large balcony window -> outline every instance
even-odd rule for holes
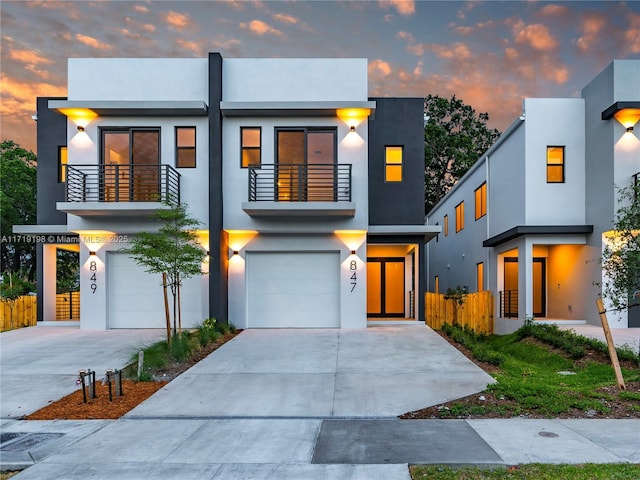
[[[101,160],[99,164],[67,166],[66,202],[179,202],[179,173],[171,167],[160,163],[160,129],[123,128],[123,129],[106,129],[101,131]]]

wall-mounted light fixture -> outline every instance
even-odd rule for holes
[[[78,125],[77,127],[77,131],[80,132],[84,132],[85,130],[84,126]]]
[[[356,130],[355,125],[351,125],[350,128],[350,132],[355,132]]]
[[[210,256],[210,252],[208,249],[206,252],[206,256]]]
[[[356,255],[356,250],[351,250],[351,255]]]
[[[96,252],[94,251],[90,251],[89,254],[91,256],[95,256],[96,254]]]
[[[232,254],[235,255],[239,255],[239,251],[237,250],[233,250]]]
[[[630,126],[626,128],[626,132],[631,133],[634,131],[634,127],[632,126]]]

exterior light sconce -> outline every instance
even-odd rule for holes
[[[239,255],[239,251],[237,250],[231,250],[231,254],[229,258],[233,258],[235,256]]]
[[[350,128],[350,132],[356,132],[356,130],[355,125],[351,125]]]
[[[84,126],[78,125],[77,127],[77,131],[80,132],[84,132],[85,130]]]
[[[631,133],[634,131],[634,127],[632,126],[630,126],[626,128],[626,132]]]
[[[351,255],[356,255],[356,250],[351,250]]]
[[[96,252],[94,251],[90,251],[89,254],[91,256],[95,256],[96,254]]]
[[[208,249],[206,252],[206,256],[210,256],[210,252]]]

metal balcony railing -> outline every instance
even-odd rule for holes
[[[500,311],[499,318],[509,318],[518,317],[518,289],[514,290],[507,290],[499,292],[499,303]]]
[[[180,174],[169,165],[111,164],[95,164],[91,165],[68,165],[66,183],[66,202],[162,202],[175,204],[180,202]]]
[[[248,190],[250,202],[270,201],[281,202],[351,202],[351,164],[313,164],[291,165],[275,164],[277,165],[248,166]]]

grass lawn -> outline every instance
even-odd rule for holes
[[[640,479],[640,465],[634,464],[595,464],[573,465],[553,465],[530,464],[502,469],[463,468],[457,469],[439,466],[410,466],[411,479],[416,480],[484,480],[503,479],[516,480],[520,479],[551,480],[633,480]]]
[[[485,367],[497,381],[480,394],[404,415],[403,418],[506,418],[520,415],[541,418],[640,418],[640,371],[638,354],[627,349],[620,349],[618,354],[623,367],[623,376],[629,387],[626,391],[618,391],[613,370],[604,343],[561,330],[552,325],[527,325],[511,335],[495,336],[480,336],[459,327],[444,325],[443,332],[449,339],[465,347],[466,351]]]

